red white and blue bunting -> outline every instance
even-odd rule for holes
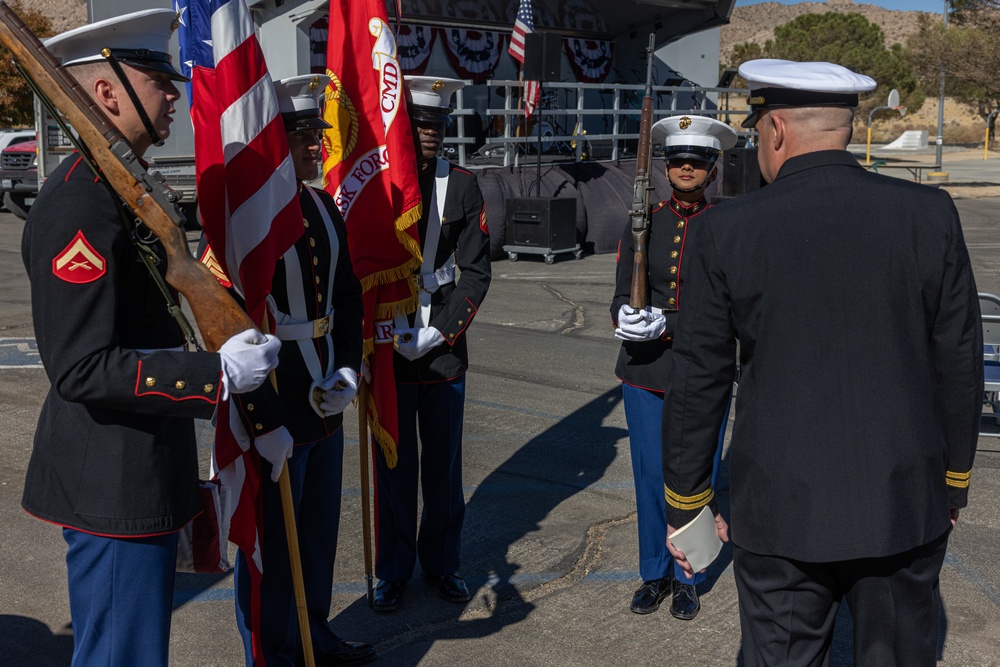
[[[607,77],[611,68],[613,53],[613,43],[609,41],[566,37],[564,41],[564,48],[577,81],[585,83],[602,83]],[[561,9],[564,27],[571,29],[592,32],[607,32],[607,25],[602,15],[592,9],[588,0],[564,0]]]
[[[458,78],[471,79],[473,83],[483,83],[491,77],[498,64],[504,45],[504,35],[499,32],[457,28],[440,28],[447,57]],[[457,21],[470,20],[483,21],[496,23],[498,19],[489,5],[475,0],[455,0],[443,4],[442,8],[446,17]]]

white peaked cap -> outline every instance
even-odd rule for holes
[[[743,123],[743,127],[753,127],[761,109],[788,107],[827,106],[856,107],[858,103],[858,93],[875,90],[877,84],[873,79],[837,64],[825,62],[801,62],[773,59],[756,59],[742,64],[738,70],[740,76],[747,80],[751,92],[748,102],[751,113]]]
[[[694,147],[706,149],[708,153],[720,154],[736,145],[737,137],[735,130],[725,123],[709,117],[693,115],[683,115],[664,118],[656,122],[651,129],[651,138],[653,142],[663,144],[665,157],[670,157],[672,153],[684,152],[683,148]]]
[[[169,9],[152,9],[131,13],[82,26],[50,38],[43,42],[47,50],[64,66],[105,61],[102,50],[108,48],[118,60],[132,66],[164,72],[179,80],[187,80],[172,66],[169,51],[170,39],[178,24],[176,12]]]

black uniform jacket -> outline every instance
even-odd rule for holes
[[[135,536],[176,531],[198,513],[198,463],[192,418],[211,418],[219,396],[222,373],[218,354],[175,351],[139,352],[183,346],[183,335],[167,310],[166,303],[130,241],[114,198],[75,154],[64,160],[43,186],[26,222],[22,245],[23,260],[31,282],[33,321],[40,355],[51,385],[40,415],[21,504],[31,514],[54,523],[102,535]],[[162,274],[167,264],[163,259],[158,266]]]
[[[647,243],[649,289],[651,305],[662,310],[666,320],[666,328],[660,339],[648,341],[623,341],[615,369],[616,376],[624,382],[638,387],[663,392],[666,388],[666,354],[672,344],[676,323],[680,284],[679,280],[690,221],[700,215],[708,206],[704,198],[694,204],[685,205],[673,197],[669,202],[660,202],[653,211]],[[621,307],[629,302],[634,261],[634,248],[630,221],[625,227],[618,251],[615,294],[611,304],[612,325],[618,326],[617,320]]]
[[[460,275],[455,283],[442,285],[432,296],[429,325],[438,329],[445,338],[446,343],[434,348],[417,360],[411,361],[395,353],[395,375],[397,382],[410,383],[440,382],[459,376],[468,369],[468,353],[465,333],[486,295],[491,279],[488,227],[484,200],[474,175],[451,164],[439,239],[434,266],[439,269],[453,253]],[[422,191],[423,214],[418,224],[422,250],[425,241],[432,189],[434,185],[435,161],[423,162],[418,174]],[[411,326],[415,318],[410,315]]]
[[[820,151],[787,160],[772,185],[710,209],[696,225],[684,269],[685,293],[669,363],[670,385],[664,401],[664,469],[669,523],[680,527],[711,499],[710,476],[724,407],[730,392],[738,338],[742,371],[731,448],[732,537],[736,545],[755,553],[815,562],[893,555],[932,541],[949,529],[949,508],[965,507],[982,406],[982,338],[977,292],[957,212],[947,192],[866,171],[846,151]]]
[[[336,238],[331,240],[311,194],[302,185],[299,196],[305,227],[303,235],[278,263],[273,278],[271,295],[280,313],[291,314],[290,301],[304,302],[306,315],[302,321],[322,318],[333,307],[332,329],[329,334],[306,340],[283,340],[279,356],[279,365],[275,372],[278,387],[277,394],[269,380],[252,392],[232,396],[246,430],[251,437],[271,431],[283,425],[289,430],[296,444],[311,443],[329,436],[342,426],[343,413],[324,418],[319,417],[308,402],[312,381],[324,378],[339,368],[348,367],[359,373],[362,353],[362,322],[363,312],[360,283],[354,273],[349,255],[346,226],[331,196],[325,191],[312,189],[323,202],[333,224]],[[288,253],[295,253],[300,274],[289,282],[287,267]],[[305,360],[306,353],[323,369],[318,378],[312,376]],[[331,270],[335,272],[332,293],[327,293]]]

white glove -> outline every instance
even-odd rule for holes
[[[619,326],[615,331],[615,337],[624,340],[638,342],[659,339],[665,331],[666,319],[662,314],[658,314],[645,310],[636,310],[626,304],[620,308],[618,322]]]
[[[253,328],[231,337],[219,350],[224,388],[223,399],[227,398],[229,393],[240,394],[251,391],[259,387],[267,377],[269,372],[278,365],[278,354],[281,344],[275,336],[262,334]]]
[[[423,356],[430,350],[444,343],[445,339],[439,330],[434,327],[416,328],[394,329],[393,333],[396,347],[400,354],[409,360],[413,361]]]
[[[352,368],[345,367],[338,370],[332,375],[319,381],[314,382],[310,390],[310,404],[319,416],[325,418],[343,412],[356,395],[358,387],[358,376]]]
[[[268,461],[272,466],[271,480],[277,483],[286,459],[292,458],[293,450],[293,439],[286,427],[282,426],[272,431],[255,437],[254,444],[261,457]]]

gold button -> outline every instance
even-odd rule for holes
[[[258,431],[260,431],[263,429],[263,425],[260,423],[256,423],[255,425],[255,429]]]
[[[464,321],[460,320],[457,322],[458,326],[462,326]]]
[[[669,287],[672,290],[677,288],[677,283],[675,282],[670,282]]]
[[[467,313],[471,313],[472,311],[472,309],[471,308],[467,308]]]
[[[677,228],[679,229],[683,229],[685,225],[685,221],[681,220],[677,222]]]
[[[209,383],[204,385],[203,389],[205,393],[209,393],[209,394],[214,392],[215,388],[214,384]]]
[[[179,390],[182,390],[186,388],[186,382],[182,380],[178,380],[175,384],[175,388]]]
[[[455,334],[453,333],[449,333],[449,338],[453,339],[455,336]]]
[[[323,295],[321,293],[317,293],[317,302],[322,302],[323,299]]]
[[[147,377],[145,381],[146,386],[149,387],[153,387],[157,384],[155,378],[151,377]]]
[[[251,402],[251,404],[247,404],[246,408],[248,412],[249,411],[253,411],[254,410],[254,406]]]
[[[669,297],[668,302],[670,305],[674,305],[675,304],[675,300],[674,298],[670,298]]]
[[[316,257],[314,257],[313,260],[313,264],[314,266],[318,265],[319,259]]]
[[[670,256],[671,258],[676,259],[679,255],[678,251],[671,251]]]
[[[669,270],[670,274],[676,274],[677,272],[677,267],[675,266],[671,266]]]
[[[681,239],[681,236],[678,235],[673,238],[673,241],[675,244],[680,243]]]
[[[316,243],[315,239],[310,237],[309,242],[310,247],[315,247]]]
[[[303,218],[303,221],[302,221],[305,228],[307,228],[309,227],[309,223],[307,219]]]
[[[441,216],[440,221],[441,219],[441,223],[445,223],[446,222],[446,218],[445,216]]]
[[[314,280],[317,285],[320,283],[320,278],[319,276],[315,276]]]

